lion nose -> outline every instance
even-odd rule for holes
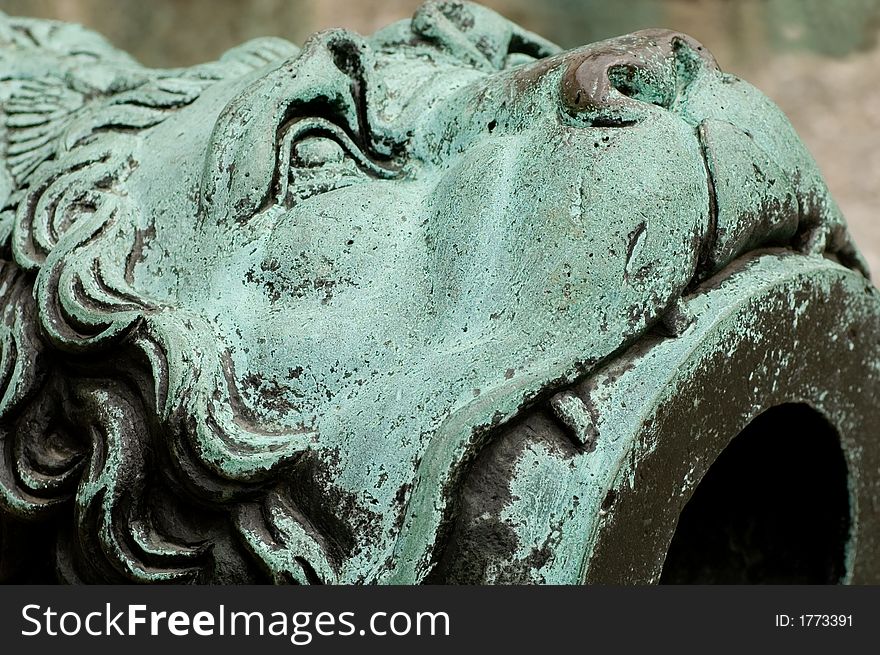
[[[645,116],[648,104],[671,110],[682,88],[692,81],[700,67],[717,70],[717,65],[711,54],[696,40],[684,34],[668,30],[650,29],[606,41],[576,52],[568,59],[561,83],[561,100],[566,111],[595,126],[620,126],[634,123]]]

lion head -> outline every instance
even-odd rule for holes
[[[412,17],[366,38],[340,29],[315,34],[301,49],[276,38],[249,42],[210,64],[177,70],[147,70],[84,29],[47,22],[3,18],[0,95],[3,119],[0,182],[2,256],[0,400],[0,554],[6,578],[95,582],[420,582],[430,573],[442,545],[462,472],[499,424],[586,374],[663,319],[684,291],[751,249],[770,244],[831,256],[854,268],[864,268],[813,162],[778,109],[750,85],[722,72],[701,44],[681,34],[653,29],[566,52],[478,5],[429,1]],[[579,448],[590,448],[589,416],[566,402],[551,404]]]

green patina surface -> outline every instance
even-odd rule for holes
[[[641,535],[645,541],[657,540],[656,553],[665,553],[676,515],[729,439],[731,422],[734,435],[767,408],[783,402],[808,402],[839,429],[851,472],[853,527],[846,581],[871,582],[877,574],[875,508],[880,500],[880,488],[874,471],[873,432],[861,425],[852,398],[866,398],[871,404],[880,376],[880,350],[875,343],[862,346],[851,335],[879,322],[878,292],[861,276],[821,258],[792,256],[773,251],[749,259],[743,269],[687,298],[678,309],[687,316],[687,327],[677,338],[648,340],[598,370],[567,394],[590,408],[596,448],[579,457],[539,439],[527,442],[516,459],[506,484],[512,499],[500,516],[515,531],[517,548],[512,558],[527,572],[517,582],[577,584],[590,577],[611,581],[589,570],[605,525],[614,518],[613,506],[627,493],[634,495],[633,503],[644,503],[645,525],[652,525],[652,532]],[[693,418],[675,425],[677,437],[688,445],[689,458],[672,458],[662,466],[675,471],[664,485],[636,474],[669,435],[664,426],[669,407],[683,408]],[[724,406],[712,385],[698,383],[700,373],[707,371],[721,381],[722,393],[739,394],[735,377],[748,379],[741,396]],[[644,572],[618,582],[657,582],[663,560],[655,557],[638,564]],[[824,341],[816,340],[815,322],[829,321],[844,328]],[[762,353],[758,365],[743,372],[740,364],[749,350]],[[484,582],[497,582],[509,573],[509,565],[487,570]],[[644,498],[661,497],[664,516],[657,516]],[[858,370],[856,386],[841,377],[840,370]],[[552,547],[538,566],[529,560],[548,544]],[[821,307],[836,298],[829,320]],[[803,372],[806,362],[823,362],[813,371]],[[786,326],[782,332],[767,328],[769,323]],[[734,362],[725,368],[718,361]]]
[[[584,380],[681,307],[682,295],[758,246],[784,246],[815,266],[823,254],[864,273],[864,267],[813,161],[780,111],[754,87],[722,72],[700,44],[680,34],[655,29],[566,52],[476,4],[426,3],[413,17],[366,38],[340,29],[316,34],[300,48],[276,38],[248,42],[212,63],[176,71],[145,69],[92,33],[73,26],[11,18],[0,20],[2,320],[0,507],[8,525],[1,552],[8,561],[29,561],[15,543],[57,541],[52,565],[66,582],[121,581],[419,583],[430,575],[441,553],[463,475],[497,428],[567,385]],[[536,447],[505,516],[523,526],[522,549],[561,529],[546,510],[559,499],[539,480],[558,477],[553,458]],[[587,447],[612,448],[614,427],[596,446],[592,418],[573,400],[551,402],[556,417]],[[583,544],[559,543],[549,582],[582,578]],[[588,533],[602,514],[591,500],[568,517]],[[591,459],[609,481],[619,469],[603,459]]]

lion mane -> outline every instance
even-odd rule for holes
[[[20,69],[6,70],[2,85],[6,174],[2,214],[2,262],[0,266],[0,449],[0,577],[10,580],[85,582],[228,582],[266,579],[268,571],[258,564],[277,551],[290,559],[272,567],[292,583],[331,579],[332,567],[319,535],[286,499],[278,475],[305,451],[312,434],[275,431],[255,423],[240,403],[223,350],[205,319],[143,296],[132,288],[133,270],[150,235],[150,226],[141,226],[125,190],[125,180],[134,166],[139,132],[157,124],[219,80],[295,56],[298,49],[279,39],[258,39],[229,52],[219,62],[182,70],[158,71],[143,68],[87,30],[58,23],[2,17],[2,47],[19,55]],[[277,515],[272,535],[262,517]]]

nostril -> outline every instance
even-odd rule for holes
[[[628,97],[638,97],[640,89],[637,83],[637,71],[639,70],[632,66],[620,66],[612,68],[608,71],[608,75],[613,87]]]
[[[645,104],[669,108],[675,96],[676,87],[674,66],[671,61],[651,59],[646,61],[630,52],[599,52],[593,56],[589,54],[571,63],[563,76],[561,84],[561,100],[564,108],[568,113],[593,126],[622,126],[638,121],[645,116]]]
[[[645,30],[611,40],[575,53],[569,59],[561,81],[561,101],[565,112],[590,126],[622,126],[632,124],[644,118],[650,112],[649,105],[671,110],[681,89],[692,81],[700,67],[716,68],[714,60],[697,41],[683,34],[666,30]]]
[[[718,64],[711,52],[707,49],[697,40],[685,34],[677,33],[672,36],[671,41],[672,48],[675,55],[679,60],[685,59],[706,68],[710,70],[718,70]]]
[[[673,39],[672,43],[677,79],[677,85],[680,91],[693,82],[700,70],[718,70],[718,66],[713,56],[697,41],[693,38],[682,35]]]
[[[611,86],[623,95],[638,101],[663,107],[669,109],[674,99],[674,92],[675,86],[671,83],[669,71],[659,71],[633,65],[621,65],[608,68],[607,75]]]

